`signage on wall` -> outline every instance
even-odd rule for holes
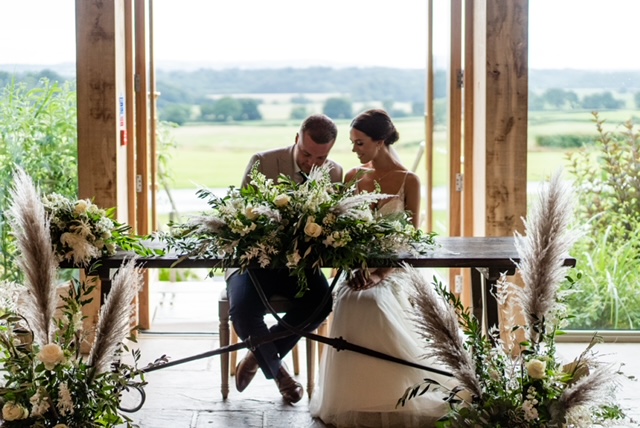
[[[120,142],[121,146],[125,146],[127,143],[127,134],[125,116],[125,102],[124,95],[120,93],[119,100],[119,122],[120,138]]]

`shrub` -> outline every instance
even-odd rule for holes
[[[640,298],[637,293],[640,276],[636,268],[640,257],[640,237],[636,236],[640,223],[640,136],[631,121],[626,122],[618,132],[605,131],[603,127],[604,122],[594,113],[598,136],[592,147],[584,147],[568,154],[570,172],[574,178],[577,195],[577,222],[588,224],[588,232],[576,246],[577,268],[582,271],[584,279],[580,282],[580,288],[572,293],[567,300],[572,320],[568,327],[582,329],[635,329],[640,318]]]
[[[51,82],[47,79],[41,79],[40,84],[31,89],[24,83],[12,82],[0,90],[0,185],[2,189],[9,189],[13,180],[14,166],[21,166],[38,184],[43,193],[58,193],[68,197],[77,197],[77,113],[75,88],[68,82],[61,85]],[[16,250],[7,220],[4,215],[10,203],[7,191],[0,193],[0,279],[16,282],[20,282],[20,274],[15,265]]]
[[[594,141],[593,137],[577,134],[557,134],[555,135],[540,135],[536,136],[536,145],[539,147],[568,148],[579,148],[585,146],[589,146],[593,145]]]

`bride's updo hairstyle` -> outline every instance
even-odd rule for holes
[[[399,134],[386,111],[379,109],[371,109],[359,114],[351,123],[351,128],[355,129],[365,134],[375,141],[382,141],[388,146],[399,140]]]

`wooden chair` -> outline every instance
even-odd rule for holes
[[[237,343],[238,337],[234,330],[229,325],[229,314],[230,308],[226,288],[221,292],[218,303],[219,317],[219,328],[220,346],[222,347]],[[229,388],[229,376],[235,374],[235,370],[237,359],[237,352],[229,352],[221,355],[220,361],[221,365],[221,391],[223,399],[228,398]],[[307,364],[307,391],[310,398],[315,385],[314,378],[316,368],[317,354],[323,350],[322,344],[318,350],[315,340],[306,340]],[[290,301],[283,297],[279,296],[275,296],[270,299],[270,304],[277,313],[284,313],[290,308]],[[299,353],[296,345],[292,351],[294,374],[299,375]],[[326,320],[317,330],[318,334],[326,335],[328,331]]]

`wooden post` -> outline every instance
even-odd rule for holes
[[[76,63],[78,128],[78,161],[79,197],[93,199],[96,204],[104,208],[116,207],[118,221],[127,222],[128,208],[126,186],[126,148],[122,143],[120,132],[123,111],[121,107],[125,101],[125,83],[124,60],[125,43],[123,34],[124,0],[96,2],[76,0],[76,40],[77,48]],[[88,323],[96,323],[100,300],[99,295],[94,296],[93,304],[85,307],[85,315],[89,316]]]
[[[528,108],[528,0],[479,0],[474,2],[473,17],[474,45],[474,116],[473,168],[474,172],[473,204],[475,208],[474,233],[480,236],[512,236],[515,230],[523,232],[522,217],[526,216],[527,202],[527,130]]]
[[[135,24],[135,75],[137,83],[136,88],[136,147],[137,219],[138,233],[144,235],[150,233],[149,224],[149,151],[148,146],[149,130],[149,108],[147,54],[147,0],[135,0],[134,20]],[[139,325],[141,329],[149,329],[151,325],[149,303],[149,272],[145,271],[143,277],[144,282],[143,289],[138,295]]]

